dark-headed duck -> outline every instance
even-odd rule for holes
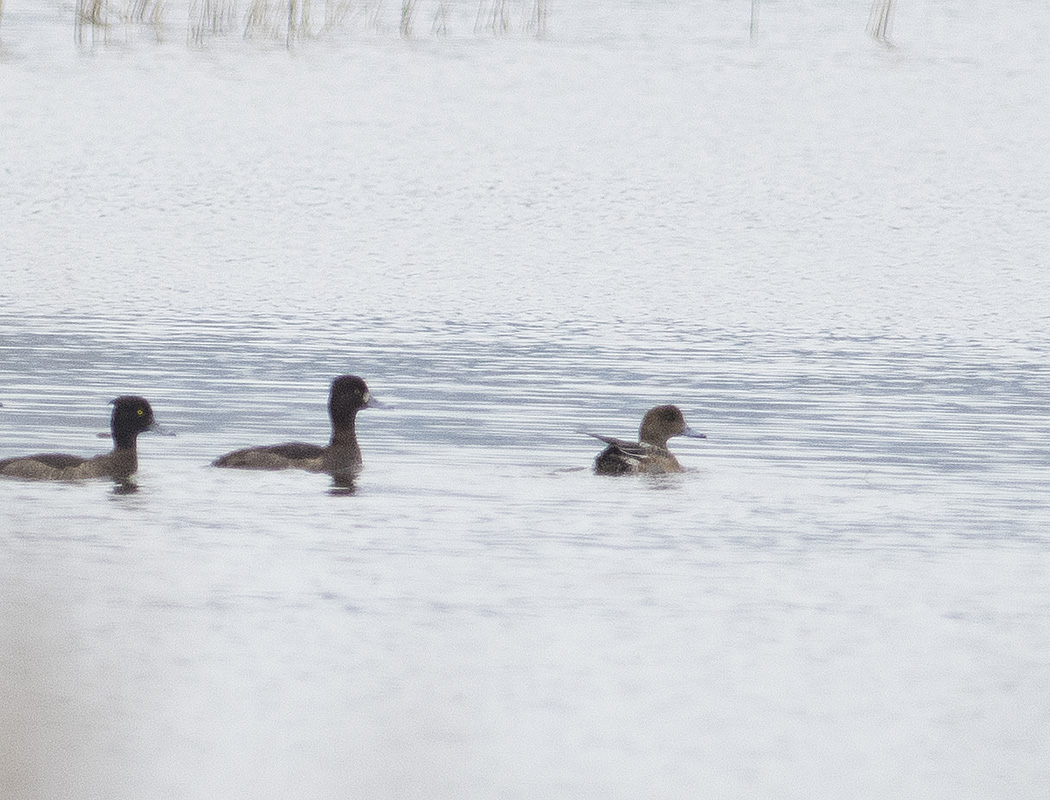
[[[0,475],[19,478],[43,480],[76,480],[101,477],[126,480],[137,470],[137,436],[142,432],[156,428],[153,412],[150,405],[144,398],[136,396],[121,396],[112,401],[111,430],[114,446],[111,452],[89,458],[59,453],[46,453],[0,460]]]
[[[241,449],[224,455],[211,463],[217,467],[264,470],[300,469],[337,475],[353,475],[362,468],[361,452],[356,438],[355,421],[359,410],[380,405],[371,395],[364,380],[354,375],[344,375],[335,379],[332,384],[328,404],[332,430],[331,442],[326,446],[295,442]]]
[[[583,432],[606,443],[608,447],[596,457],[594,469],[597,474],[608,475],[618,475],[636,473],[667,473],[684,471],[667,446],[668,439],[675,436],[685,436],[695,438],[707,438],[704,434],[692,430],[685,422],[683,414],[676,405],[662,405],[653,408],[647,412],[641,423],[638,442],[627,441],[588,432]]]

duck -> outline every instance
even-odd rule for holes
[[[356,375],[342,375],[332,381],[328,403],[332,432],[330,443],[325,446],[296,442],[244,448],[223,455],[211,462],[214,467],[256,470],[273,470],[296,469],[346,476],[356,475],[362,468],[362,456],[356,436],[355,425],[357,413],[364,408],[375,408],[381,405],[371,394],[365,381]]]
[[[595,458],[594,471],[600,475],[620,475],[638,473],[654,474],[683,472],[683,468],[666,444],[671,437],[682,436],[693,438],[706,438],[705,434],[694,431],[687,425],[680,409],[674,405],[660,405],[649,410],[645,415],[640,426],[639,441],[627,441],[585,431],[580,431],[609,445]]]
[[[123,395],[112,400],[111,431],[114,447],[110,452],[92,457],[83,457],[62,453],[47,453],[16,457],[0,460],[0,476],[37,480],[58,480],[73,481],[92,478],[111,478],[118,481],[126,481],[137,469],[137,438],[140,433],[158,429],[151,406],[145,398],[132,395]]]

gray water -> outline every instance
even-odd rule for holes
[[[119,24],[75,44],[72,5],[6,0],[0,26],[0,457],[38,451],[102,452],[110,398],[142,393],[174,437],[141,437],[136,493],[105,484],[0,483],[0,785],[6,798],[1045,798],[1050,781],[1050,452],[1050,293],[1049,11],[1039,3],[900,0],[889,48],[865,36],[868,3],[763,3],[752,40],[747,2],[550,2],[546,31],[475,32],[463,3],[447,36],[427,35],[425,6],[412,38],[398,36],[395,15],[291,42],[226,35],[188,43],[186,10],[168,6],[160,29]],[[362,375],[387,408],[363,411],[357,424],[366,466],[352,494],[316,474],[214,471],[207,462],[232,448],[290,440],[325,442],[327,384],[346,371]],[[707,440],[672,440],[685,474],[605,480],[587,469],[600,446],[577,429],[630,437],[650,405],[674,401]]]

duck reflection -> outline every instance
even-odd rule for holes
[[[332,473],[332,486],[327,493],[333,496],[348,496],[356,493],[356,472]]]
[[[114,480],[114,487],[112,493],[117,496],[129,495],[138,493],[139,487],[135,481],[130,479]]]

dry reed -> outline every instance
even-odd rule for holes
[[[890,44],[890,35],[894,6],[894,0],[873,0],[866,29],[869,34],[878,41],[885,44]]]
[[[170,30],[173,5],[187,12],[186,37],[189,43],[200,47],[210,38],[235,35],[245,38],[282,41],[289,46],[297,40],[357,30],[375,34],[390,31],[403,38],[411,38],[423,29],[420,20],[428,21],[431,35],[462,33],[505,35],[515,33],[539,38],[547,34],[548,0],[398,0],[397,5],[379,0],[323,0],[323,17],[315,21],[313,13],[319,0],[249,0],[241,13],[234,0],[75,0],[75,36],[77,41],[107,42],[115,29],[150,25],[160,39],[162,30]]]

